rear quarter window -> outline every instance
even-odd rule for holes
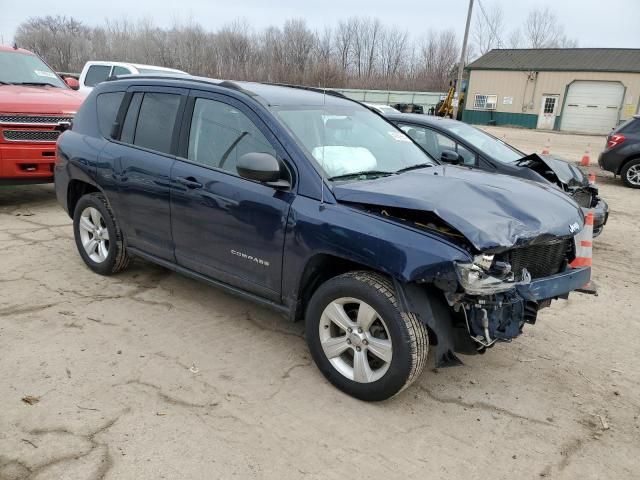
[[[84,82],[85,86],[93,87],[97,84],[106,80],[109,76],[111,70],[111,66],[107,65],[91,65],[88,70]]]
[[[106,138],[111,138],[111,130],[114,123],[125,92],[110,92],[98,95],[96,102],[97,116],[100,133]]]

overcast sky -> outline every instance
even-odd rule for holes
[[[100,24],[107,18],[126,18],[130,20],[150,18],[159,26],[169,27],[177,20],[196,19],[204,28],[212,30],[238,18],[244,18],[256,29],[271,25],[281,25],[286,18],[303,17],[312,28],[320,28],[350,16],[376,16],[386,24],[407,28],[416,39],[430,29],[454,28],[461,39],[468,5],[468,0],[299,0],[181,0],[170,2],[154,0],[110,0],[106,1],[80,0],[0,0],[0,42],[7,44],[12,42],[16,27],[29,16],[60,15],[72,16],[90,25]],[[495,2],[502,5],[507,26],[521,25],[530,7],[547,5],[555,11],[563,24],[568,37],[577,39],[580,47],[609,47],[640,48],[640,0],[557,0],[549,3],[544,0],[480,0],[487,7]],[[476,0],[475,14],[479,13]]]

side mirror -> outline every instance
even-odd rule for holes
[[[448,163],[455,165],[459,164],[461,160],[461,156],[456,152],[452,150],[443,150],[441,154],[440,160],[443,162]]]
[[[251,152],[243,155],[238,159],[236,168],[240,176],[247,179],[264,183],[277,187],[289,186],[289,183],[281,179],[280,164],[276,158],[270,154],[266,153]]]
[[[63,79],[67,86],[74,90],[79,90],[80,85],[78,80],[72,77],[64,77]]]

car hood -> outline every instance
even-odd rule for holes
[[[502,250],[526,244],[547,236],[562,237],[573,236],[583,226],[583,215],[577,204],[567,195],[553,187],[504,175],[482,172],[463,167],[439,165],[433,167],[371,180],[336,185],[333,190],[337,202],[430,212],[462,234],[479,251]]]
[[[40,114],[62,114],[75,113],[83,102],[84,96],[78,92],[67,88],[9,85],[0,85],[0,113],[7,113]]]
[[[553,172],[559,182],[569,187],[580,187],[589,185],[588,179],[584,173],[576,166],[566,161],[550,155],[539,155],[534,153],[521,159],[516,163],[522,166],[535,169],[536,166],[542,165]]]

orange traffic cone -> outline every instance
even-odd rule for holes
[[[590,145],[588,145],[583,156],[582,155],[581,163],[580,161],[581,166],[589,166],[590,162]]]
[[[576,247],[576,256],[570,265],[572,268],[585,267],[592,267],[592,255],[593,233],[594,216],[593,212],[589,212],[585,220],[584,229],[575,237]],[[592,279],[585,285],[576,291],[591,294],[597,294],[597,288]]]
[[[549,155],[550,153],[550,139],[548,138],[545,143],[545,144],[541,153],[543,155]]]

